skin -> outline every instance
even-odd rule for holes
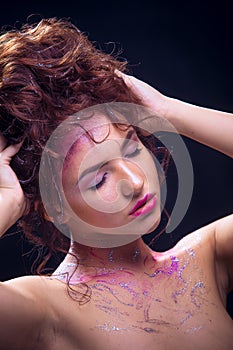
[[[155,226],[155,220],[158,224],[160,217],[160,188],[157,171],[151,154],[140,141],[133,127],[126,130],[119,129],[104,116],[96,116],[92,121],[92,127],[101,123],[105,123],[103,126],[90,130],[95,141],[101,140],[101,143],[97,144],[84,134],[76,141],[75,146],[64,165],[63,178],[63,187],[67,200],[73,211],[85,221],[94,226],[108,228],[115,228],[132,223],[131,227],[131,231],[135,230],[135,233],[147,226],[149,233]],[[130,212],[136,203],[148,193],[151,193],[156,199],[157,204],[150,214],[136,219]],[[88,169],[99,163],[104,164],[96,170],[88,172]],[[111,231],[107,234],[110,235]]]
[[[189,234],[170,250],[162,253],[152,251],[140,238],[126,245],[113,248],[96,248],[85,246],[73,241],[69,250],[81,260],[78,269],[74,270],[75,258],[68,255],[50,278],[34,276],[22,277],[0,284],[1,312],[0,344],[2,349],[79,349],[83,350],[96,349],[126,349],[130,347],[140,350],[147,349],[218,349],[231,350],[233,342],[233,322],[225,310],[227,292],[233,289],[233,216],[229,216]],[[159,114],[174,123],[180,133],[200,141],[229,155],[233,149],[229,129],[233,130],[232,115],[189,105],[167,98],[154,89],[132,77],[123,76],[128,86],[141,97],[142,101]],[[134,193],[138,193],[138,183],[133,179],[142,176],[141,169],[134,163],[126,162],[132,172],[126,171],[121,167],[122,158],[113,164],[117,168],[116,177],[106,186],[113,186],[126,176]],[[78,293],[85,291],[80,283],[85,281],[93,293],[90,302],[80,305],[67,295],[65,279],[61,275],[67,272],[72,274],[71,282]],[[69,176],[65,176],[64,185],[67,197],[74,186],[76,170],[80,167],[78,158],[74,157],[70,164]],[[3,149],[0,165],[11,174],[9,149]],[[114,201],[116,194],[113,190],[113,197],[108,197],[112,191],[101,188],[101,198],[105,201]],[[115,224],[130,219],[125,214],[134,202],[131,202],[117,218]],[[9,188],[8,194],[19,191],[19,185],[15,180],[7,184]],[[203,132],[203,120],[212,120],[210,134]],[[72,205],[78,213],[86,204],[77,199]],[[21,198],[15,208],[20,208],[15,215],[19,217],[26,202]],[[147,190],[147,177],[140,189],[139,199]],[[83,148],[84,155],[92,147],[87,140],[88,146],[84,141]],[[226,132],[223,143],[219,134],[220,126]],[[6,188],[4,181],[0,191],[3,201]],[[116,130],[112,130],[110,134],[111,140],[116,139]],[[99,217],[92,211],[94,223],[98,223]],[[1,224],[3,228],[9,226],[8,218]],[[209,131],[207,122],[205,129]],[[121,194],[124,200],[124,190]]]

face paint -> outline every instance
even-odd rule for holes
[[[180,260],[176,257],[172,256],[170,258],[171,262],[170,266],[165,266],[161,268],[159,268],[154,272],[152,274],[148,274],[149,277],[151,278],[155,277],[159,275],[165,275],[169,276],[173,274],[178,271],[179,261]]]
[[[126,328],[122,328],[117,326],[110,323],[105,323],[102,325],[98,325],[95,327],[101,330],[103,330],[107,332],[118,331],[126,331],[130,330]]]
[[[114,257],[114,249],[109,250],[108,260],[110,264],[111,268],[99,267],[89,267],[88,273],[74,275],[79,277],[71,278],[71,285],[75,285],[81,282],[90,282],[89,285],[92,291],[92,298],[95,308],[100,312],[107,316],[112,321],[111,325],[105,320],[102,324],[97,324],[95,328],[106,332],[127,331],[143,332],[147,334],[166,332],[168,327],[174,329],[181,327],[188,333],[197,332],[204,327],[199,324],[193,324],[197,311],[200,312],[204,299],[204,294],[206,290],[203,280],[203,275],[199,268],[194,249],[185,244],[185,253],[181,257],[173,254],[162,264],[156,256],[144,258],[145,270],[139,280],[134,270],[126,269],[122,267],[114,267],[119,260],[123,263],[122,258]],[[140,250],[136,247],[131,253],[131,262],[137,261],[137,259],[141,254]],[[194,270],[199,271],[199,280],[194,280],[192,276],[188,272],[189,265]],[[190,302],[183,308],[183,297],[189,298]],[[70,263],[66,265],[68,269],[76,269],[76,264]],[[60,278],[65,283],[67,279],[67,273]],[[168,282],[171,288],[166,287]],[[157,308],[154,303],[158,303]]]
[[[202,281],[198,281],[194,286],[191,291],[190,296],[191,294],[191,300],[194,305],[198,308],[202,307],[201,306],[201,302],[204,292],[203,290],[205,287],[204,283]]]

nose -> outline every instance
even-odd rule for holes
[[[130,196],[136,197],[140,195],[143,189],[145,180],[145,176],[142,170],[138,165],[131,162],[127,160],[119,160],[118,163],[119,174],[120,188],[122,194],[127,197]]]

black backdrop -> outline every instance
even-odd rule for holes
[[[233,33],[230,2],[224,0],[220,2],[206,1],[131,1],[98,1],[94,2],[86,1],[44,1],[36,2],[23,0],[15,4],[8,0],[1,4],[0,15],[0,26],[14,26],[27,21],[28,16],[33,15],[38,18],[47,17],[70,18],[80,29],[88,34],[90,39],[96,42],[99,47],[108,52],[122,50],[121,57],[127,59],[130,65],[131,73],[158,88],[161,92],[188,102],[212,108],[233,112],[232,70],[233,54]],[[233,166],[232,159],[195,142],[190,140],[185,140],[192,157],[195,176],[195,184],[192,202],[183,221],[171,235],[164,234],[155,244],[154,249],[163,250],[172,245],[185,234],[201,226],[232,212],[233,204]],[[15,277],[29,272],[32,259],[21,255],[30,250],[30,246],[23,240],[20,233],[11,235],[15,227],[2,240],[0,246],[0,272],[1,280]],[[228,301],[228,310],[233,316],[233,305],[231,295]],[[59,262],[51,260],[51,267],[55,266]]]

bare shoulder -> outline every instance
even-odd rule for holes
[[[4,349],[15,349],[33,349],[40,335],[42,329],[47,325],[49,329],[53,312],[49,302],[53,287],[51,288],[54,284],[49,284],[47,279],[45,277],[33,276],[26,276],[17,278],[4,282],[0,282],[0,320],[1,324],[0,331],[0,342]]]
[[[29,276],[24,276],[16,278],[3,282],[1,283],[6,286],[7,286],[7,288],[17,291],[18,293],[33,299],[33,298],[37,298],[37,302],[38,301],[38,297],[41,301],[45,301],[45,300],[49,295],[53,288],[56,288],[57,284],[53,283],[51,284],[51,280],[55,281],[55,280],[47,276],[31,275]]]
[[[216,222],[213,222],[206,225],[184,235],[182,239],[180,239],[176,245],[169,250],[164,253],[165,256],[176,255],[181,256],[186,253],[193,250],[197,252],[200,257],[203,255],[207,256],[210,258],[214,258],[215,244],[215,228]]]
[[[214,221],[188,234],[181,239],[177,244],[175,248],[178,249],[183,249],[186,247],[193,248],[197,247],[203,249],[203,251],[210,249],[214,255],[218,258],[222,256],[227,257],[227,253],[232,257],[233,249],[233,214],[232,214]]]
[[[179,260],[180,264],[184,263],[186,275],[187,274],[193,275],[204,274],[206,279],[212,280],[211,284],[216,284],[215,280],[216,268],[216,246],[215,231],[216,221],[199,228],[194,231],[187,234],[173,247],[161,254],[161,259],[168,262],[175,257]]]
[[[230,214],[215,221],[197,230],[183,238],[177,245],[176,248],[181,249],[186,245],[192,247],[196,247],[202,256],[205,263],[208,263],[208,260],[214,266],[215,270],[215,275],[218,286],[222,289],[223,293],[228,293],[233,290],[233,214]]]
[[[170,250],[165,253],[170,256],[170,255],[183,256],[189,252],[194,251],[199,265],[208,274],[213,276],[220,293],[224,299],[226,294],[233,289],[233,215],[228,215],[228,216],[221,218],[206,225],[186,235]]]

